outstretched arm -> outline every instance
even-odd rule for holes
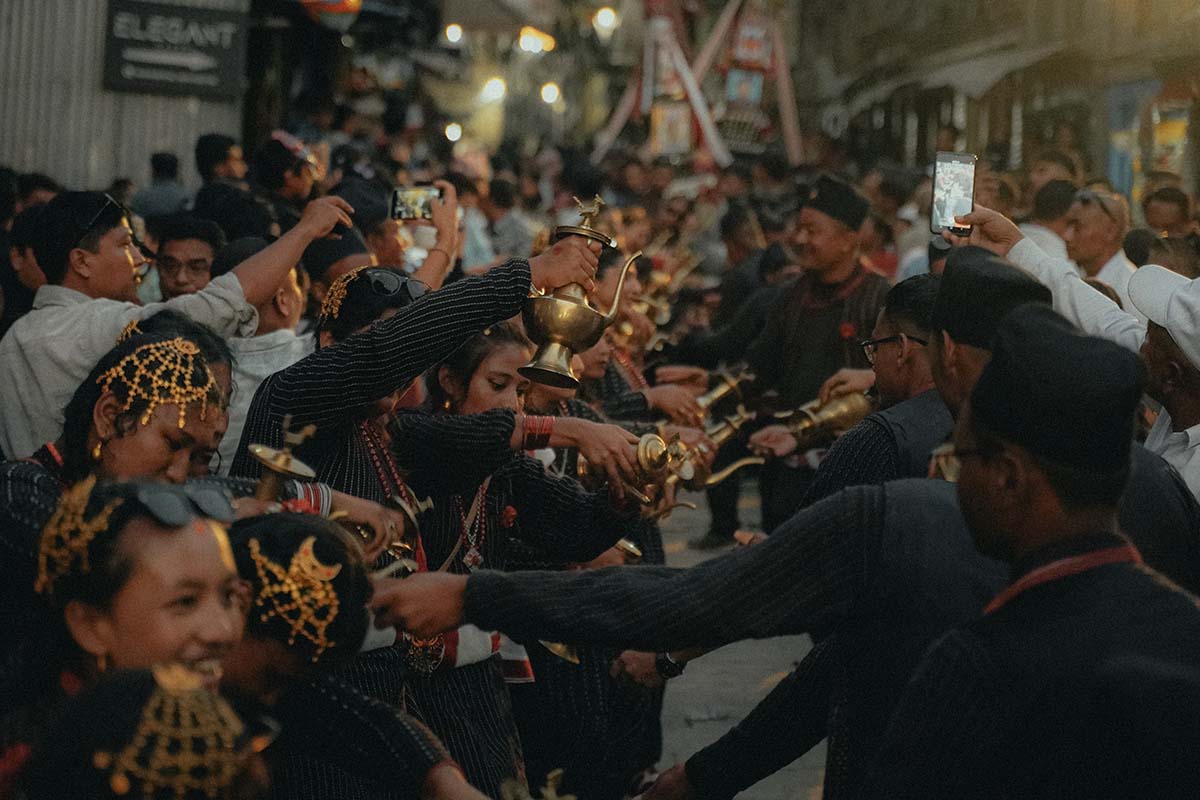
[[[718,645],[738,640],[826,629],[842,619],[871,583],[883,518],[883,487],[856,487],[801,511],[765,542],[755,547],[734,551],[687,570],[643,566],[613,568],[577,574],[550,572],[499,573],[483,571],[469,577],[423,574],[400,581],[378,581],[373,603],[383,624],[394,624],[425,637],[469,621],[485,629],[502,630],[518,640],[541,639],[601,644],[651,651]],[[645,598],[655,597],[652,607]]]

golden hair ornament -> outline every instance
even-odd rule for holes
[[[201,791],[209,798],[220,798],[242,770],[251,748],[238,743],[246,728],[229,704],[218,695],[203,688],[199,676],[180,665],[152,667],[156,686],[144,706],[138,726],[131,741],[117,753],[98,751],[93,755],[93,765],[100,770],[111,770],[110,786],[115,794],[123,796],[132,792],[136,782],[143,797],[151,798],[163,790],[170,790],[177,799]]]
[[[139,335],[143,333],[139,325],[140,320],[134,319],[129,322],[123,329],[116,340],[116,344],[121,344],[134,336]]]
[[[201,402],[201,420],[206,418],[209,400],[216,392],[216,379],[205,364],[203,371],[203,383],[198,385],[192,380],[198,363],[203,364],[199,349],[195,343],[180,337],[149,343],[138,347],[97,379],[102,390],[109,391],[116,383],[128,390],[122,411],[127,413],[136,398],[149,403],[139,422],[145,426],[158,406],[175,404],[179,407],[178,428],[185,428],[187,407],[194,402]]]
[[[370,265],[364,265],[355,268],[339,277],[331,284],[321,306],[319,323],[323,323],[327,320],[337,319],[349,285],[363,270],[370,268]]]
[[[87,574],[91,568],[88,551],[90,544],[96,535],[107,528],[112,514],[124,501],[116,497],[89,519],[84,516],[97,478],[91,474],[64,493],[58,506],[43,530],[39,543],[38,556],[38,573],[34,588],[40,594],[52,594],[56,580],[72,573]]]
[[[310,536],[301,543],[286,569],[263,554],[258,539],[249,539],[249,550],[261,585],[253,603],[263,623],[277,617],[290,626],[288,645],[294,645],[298,635],[315,645],[316,651],[310,659],[314,664],[326,650],[334,645],[327,639],[327,629],[335,621],[339,608],[339,600],[331,581],[341,572],[342,565],[323,565],[314,553],[315,537]]]

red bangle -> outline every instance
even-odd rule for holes
[[[551,435],[553,428],[554,418],[549,416],[525,416],[523,420],[523,449],[531,451],[545,448],[549,446]]]

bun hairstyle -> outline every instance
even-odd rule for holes
[[[451,401],[439,379],[440,369],[445,366],[450,374],[464,386],[469,384],[481,363],[502,346],[512,345],[531,350],[533,345],[517,322],[505,321],[493,325],[467,340],[447,358],[439,364],[434,365],[426,374],[426,383],[431,407],[435,409],[448,408]]]
[[[367,605],[372,594],[362,548],[340,525],[310,514],[278,513],[236,521],[230,528],[230,537],[240,577],[250,585],[252,600],[247,622],[247,636],[284,642],[313,664],[345,661],[357,653],[367,633],[368,619]]]

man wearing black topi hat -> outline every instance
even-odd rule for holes
[[[954,485],[940,480],[903,480],[846,489],[799,512],[765,543],[712,560],[692,570],[628,569],[580,576],[536,573],[473,575],[466,584],[432,587],[424,576],[394,593],[393,609],[408,622],[436,627],[458,618],[527,638],[566,638],[662,651],[798,632],[810,632],[819,642],[800,665],[737,728],[665,774],[652,797],[732,797],[828,739],[825,797],[853,797],[880,742],[891,713],[922,653],[942,632],[972,620],[1004,584],[1006,568],[978,552],[958,506]],[[957,411],[987,364],[1000,317],[1026,300],[1045,300],[1045,289],[1005,261],[977,248],[957,259],[944,302],[939,303],[932,336],[938,386],[951,411]],[[1200,588],[1195,541],[1200,512],[1180,479],[1161,459],[1135,447],[1133,480],[1122,501],[1121,523],[1149,563],[1190,588]],[[638,600],[650,594],[661,599],[662,615],[647,615]],[[1047,427],[1076,412],[1060,407],[1042,420]]]
[[[985,606],[983,617],[944,636],[922,661],[898,706],[862,797],[899,798],[1038,797],[1055,787],[1056,797],[1111,796],[1112,787],[1083,788],[1079,742],[1089,703],[1110,664],[1124,659],[1149,660],[1195,672],[1200,666],[1200,610],[1195,599],[1141,563],[1139,551],[1120,533],[1116,508],[1129,476],[1135,411],[1145,386],[1145,372],[1137,357],[1115,344],[1081,334],[1044,305],[1014,310],[1001,324],[991,358],[958,419],[954,444],[962,466],[957,495],[979,551],[1011,564],[1011,583]],[[1143,796],[1200,797],[1200,773],[1192,768],[1183,783],[1164,786]],[[1155,750],[1177,733],[1167,718],[1132,745]],[[1200,730],[1190,724],[1191,745],[1173,755],[1184,760],[1200,743]],[[1181,716],[1196,719],[1200,705]]]
[[[784,406],[797,407],[817,396],[823,382],[842,367],[869,367],[859,343],[872,329],[888,288],[887,280],[865,269],[859,253],[859,229],[870,207],[867,201],[850,185],[825,175],[818,179],[798,217],[798,229],[793,239],[805,273],[784,292],[769,312],[763,330],[746,351],[745,360],[757,376],[760,388],[777,390]],[[764,468],[761,480],[764,529],[769,531],[787,519],[796,508],[812,478],[813,470],[800,454],[785,460],[772,460]],[[693,544],[700,547],[715,547],[731,542],[723,536],[709,535]]]

